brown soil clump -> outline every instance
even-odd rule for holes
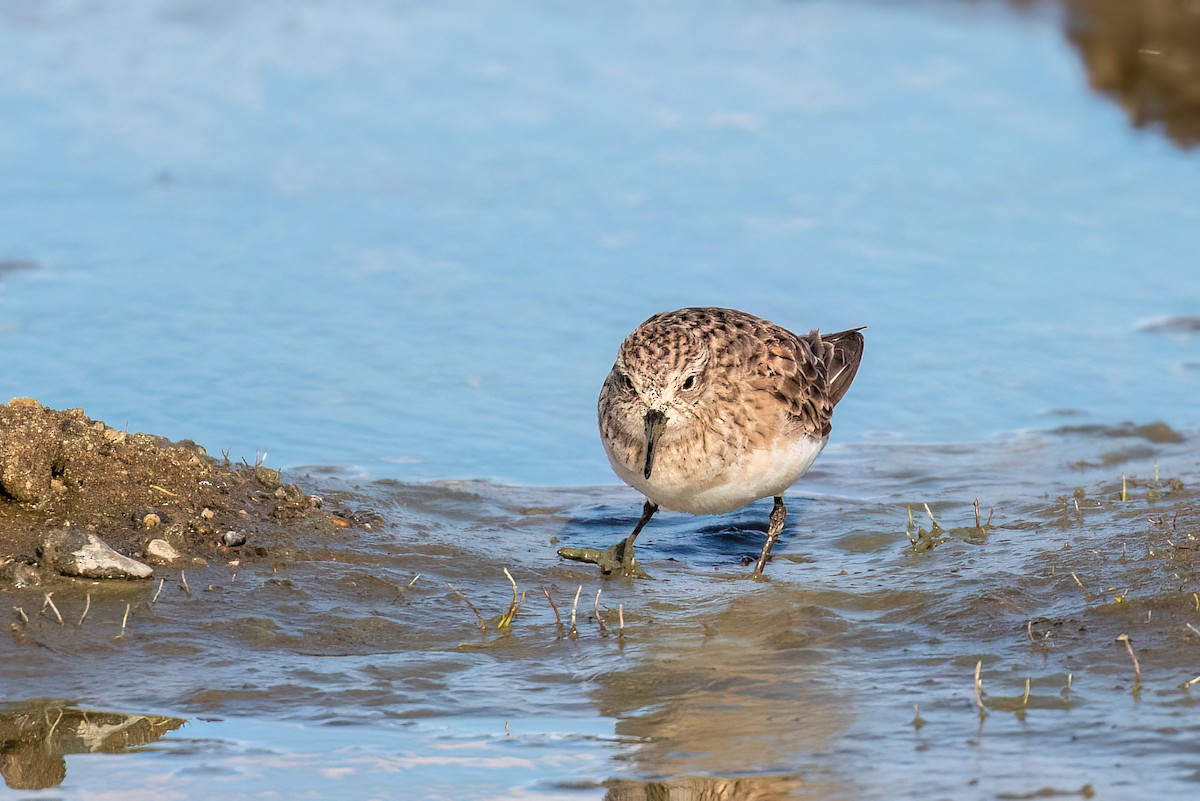
[[[280,556],[298,527],[330,533],[339,529],[331,516],[320,510],[320,500],[281,480],[279,472],[260,466],[238,465],[211,459],[202,447],[190,441],[174,442],[146,434],[124,432],[88,418],[81,409],[56,412],[31,399],[16,399],[0,407],[0,586],[37,577],[46,580],[49,569],[32,572],[30,566],[41,567],[47,537],[70,526],[92,532],[118,552],[142,560],[148,543],[155,538],[168,541],[188,564],[217,556],[246,558]],[[244,547],[231,548],[227,543],[245,543]]]

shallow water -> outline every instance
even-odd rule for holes
[[[1055,410],[1107,425],[1130,417],[1198,428],[1195,337],[1140,329],[1154,319],[1197,314],[1200,286],[1189,257],[1200,247],[1199,160],[1155,131],[1129,128],[1118,105],[1086,88],[1090,77],[1051,4],[1021,14],[999,4],[913,3],[612,3],[568,13],[543,3],[422,5],[214,2],[147,0],[112,7],[0,4],[0,176],[0,257],[39,267],[3,276],[0,303],[6,359],[0,394],[33,396],[56,408],[84,405],[92,416],[248,458],[263,450],[274,467],[329,463],[401,479],[482,478],[534,486],[612,483],[594,432],[594,398],[622,337],[653,312],[692,304],[740,307],[798,330],[869,325],[866,363],[838,419],[836,441],[973,442],[1056,424]]]
[[[998,4],[909,3],[611,4],[584,9],[471,2],[436,6],[154,2],[0,6],[0,338],[6,352],[0,390],[253,459],[257,453],[376,518],[339,540],[298,542],[294,559],[210,565],[153,585],[57,588],[61,627],[35,589],[5,595],[32,618],[0,643],[0,722],[8,791],[66,773],[45,797],[582,798],[879,798],[1190,798],[1200,769],[1190,681],[1200,670],[1194,543],[1200,282],[1189,260],[1200,244],[1197,154],[1180,148],[1183,126],[1131,128],[1097,68],[1106,52],[1078,31],[1105,29],[1099,0],[1017,10]],[[743,581],[766,526],[766,504],[717,518],[656,517],[638,549],[655,582],[606,581],[553,556],[558,545],[609,545],[634,525],[641,504],[610,475],[593,430],[595,394],[622,336],[654,310],[707,303],[745,308],[797,329],[869,325],[866,361],[836,420],[833,443],[789,499],[791,518],[765,584]],[[187,721],[114,757],[75,721]],[[948,539],[916,554],[905,527],[930,527],[926,503]],[[509,631],[495,630],[512,597],[505,566],[527,594]],[[566,617],[581,585],[576,637],[558,628],[542,586]],[[451,583],[492,622],[485,633]],[[975,707],[978,662],[986,717]]]
[[[554,558],[554,542],[605,544],[634,522],[639,506],[632,492],[613,489],[517,488],[474,482],[417,485],[383,482],[338,490],[335,479],[320,480],[327,494],[387,520],[380,529],[296,544],[295,559],[210,565],[169,580],[153,604],[158,585],[59,589],[54,596],[67,624],[39,614],[42,590],[15,591],[10,600],[31,613],[31,623],[0,645],[6,695],[86,700],[87,707],[184,717],[189,723],[126,758],[68,757],[64,798],[115,787],[201,798],[235,785],[248,798],[304,790],[312,797],[533,798],[784,798],[1017,798],[1048,789],[1076,793],[1088,784],[1100,798],[1185,797],[1200,767],[1192,693],[1180,687],[1197,673],[1199,564],[1193,443],[1160,443],[1114,435],[1050,434],[986,447],[849,446],[816,470],[809,489],[792,497],[792,519],[764,584],[745,580],[765,527],[766,505],[711,520],[664,514],[648,531],[639,556],[656,581],[606,581]],[[916,554],[905,534],[908,506],[927,530],[926,502],[942,528],[943,544]],[[511,627],[495,628],[512,597],[505,566],[526,595]],[[981,721],[972,690],[979,661],[987,715]],[[453,588],[467,596],[489,625],[485,632]],[[1140,680],[1118,636],[1132,637]],[[581,588],[574,636],[568,622],[575,589]],[[89,617],[76,626],[88,590],[93,593]],[[566,620],[558,627],[543,586]],[[975,527],[973,499],[982,502],[981,528]],[[133,610],[120,637],[126,603]]]

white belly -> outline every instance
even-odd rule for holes
[[[613,469],[622,480],[664,509],[694,514],[719,514],[740,508],[758,499],[781,495],[808,470],[827,442],[827,438],[817,439],[802,437],[775,448],[745,451],[738,460],[721,472],[715,480],[699,485],[671,475],[670,471],[653,470],[651,480],[646,480],[641,471],[631,471],[609,455]]]

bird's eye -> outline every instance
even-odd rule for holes
[[[625,373],[619,373],[619,378],[621,385],[626,391],[634,391],[634,385],[629,375]]]
[[[694,374],[688,376],[681,385],[681,390],[688,391],[694,389],[696,382],[696,377]]]

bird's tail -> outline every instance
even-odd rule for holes
[[[855,377],[861,360],[864,347],[864,338],[861,332],[866,326],[836,333],[819,335],[823,346],[830,400],[835,405],[842,399]]]

